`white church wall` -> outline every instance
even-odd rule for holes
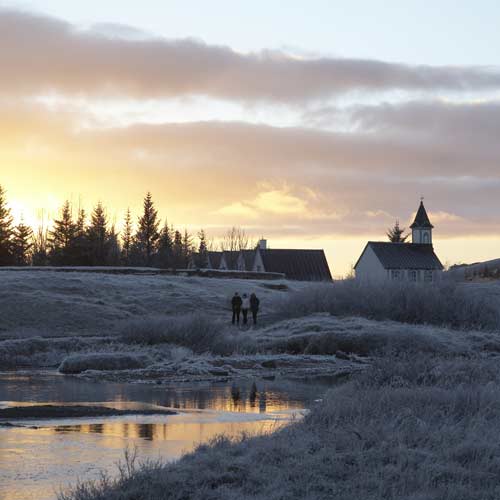
[[[356,268],[356,279],[368,282],[371,281],[382,281],[388,279],[388,271],[384,268],[375,254],[371,247],[368,246],[364,252]]]

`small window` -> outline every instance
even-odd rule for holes
[[[391,276],[392,280],[400,280],[401,278],[401,271],[399,270],[392,270],[391,272]]]
[[[427,282],[432,282],[433,280],[433,271],[429,270],[426,270],[424,273],[424,281]]]
[[[418,274],[416,270],[410,270],[408,273],[408,275],[409,281],[414,282],[418,281],[417,280]]]
[[[423,243],[425,244],[429,244],[430,242],[429,234],[428,232],[424,232],[423,235]]]

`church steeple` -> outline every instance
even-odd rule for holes
[[[412,230],[412,244],[428,244],[432,245],[432,230],[434,226],[431,223],[423,203],[423,199],[422,197],[415,219],[413,223],[410,227]]]

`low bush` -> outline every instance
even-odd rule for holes
[[[130,353],[90,353],[88,354],[78,354],[69,356],[65,358],[59,367],[59,372],[66,374],[77,374],[87,370],[94,370],[107,371],[146,368],[152,361],[148,356]]]
[[[395,282],[368,284],[353,280],[346,280],[330,284],[317,285],[292,294],[282,302],[279,308],[281,317],[298,317],[319,312],[327,312],[337,316],[360,316],[377,320],[391,320],[399,322],[418,324],[429,324],[454,328],[496,331],[500,330],[500,306],[498,299],[487,294],[474,294],[469,292],[466,285],[446,281],[432,284],[418,284]]]
[[[234,332],[229,332],[226,326],[219,321],[203,315],[192,315],[167,317],[149,318],[129,322],[121,334],[121,341],[129,344],[154,345],[168,343],[188,348],[198,354],[209,352],[220,355],[226,355],[238,352],[250,353],[256,351],[251,342]]]

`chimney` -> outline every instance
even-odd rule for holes
[[[266,250],[267,246],[267,240],[265,239],[260,239],[258,243],[258,248],[261,250]]]

